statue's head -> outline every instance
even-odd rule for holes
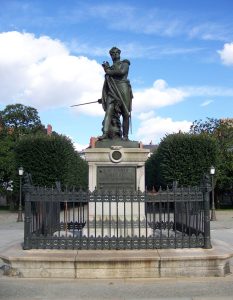
[[[120,49],[116,47],[112,47],[109,51],[109,53],[111,56],[113,52],[117,52],[120,56],[121,50]]]

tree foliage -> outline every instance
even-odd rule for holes
[[[17,166],[15,158],[15,145],[19,138],[26,134],[30,134],[45,133],[44,126],[42,125],[36,109],[29,106],[25,106],[21,104],[14,104],[12,105],[7,105],[0,113],[0,190],[1,194],[6,194],[10,183],[13,181],[14,183],[14,193],[18,193],[18,185]]]
[[[149,159],[146,167],[150,172],[153,178],[147,178],[147,184],[150,189],[153,186],[157,187],[160,185],[164,186],[172,184],[177,181],[182,185],[187,186],[199,185],[204,173],[209,173],[209,169],[211,165],[216,165],[217,161],[218,148],[215,140],[211,137],[202,134],[198,135],[183,133],[179,133],[177,134],[171,134],[166,136],[161,142],[156,152]]]
[[[157,173],[157,158],[156,156],[157,148],[152,155],[148,158],[145,164],[145,178],[146,188],[150,190],[152,190],[152,188],[158,185],[159,185],[157,178],[158,178]]]
[[[77,152],[74,149],[72,142],[67,137],[60,135],[54,135],[50,136],[44,135],[29,135],[20,139],[18,142],[15,150],[16,154],[16,162],[24,167],[25,171],[32,174],[33,184],[41,186],[53,186],[58,180],[62,185],[75,186],[81,186],[85,188],[87,187],[87,163],[81,159]]]
[[[5,194],[7,190],[8,186],[14,175],[15,171],[15,167],[14,148],[14,141],[10,135],[6,135],[2,133],[0,133],[0,192],[1,194]]]
[[[13,135],[17,136],[30,133],[35,133],[38,131],[43,131],[44,127],[41,122],[40,118],[36,109],[34,108],[29,106],[25,106],[21,104],[15,104],[11,105],[7,105],[4,110],[0,111],[1,126],[3,130],[5,130],[9,133]]]
[[[220,120],[215,118],[206,118],[206,120],[202,120],[202,119],[194,121],[190,128],[190,133],[195,134],[199,134],[203,133],[217,135],[218,133],[218,129],[220,125]]]
[[[60,181],[62,185],[77,186],[87,188],[87,182],[88,172],[87,163],[83,161],[75,150],[70,140],[64,136],[61,136],[54,132],[51,136],[47,136],[45,128],[41,121],[36,109],[32,107],[18,104],[8,105],[0,112],[0,193],[9,196],[8,203],[12,202],[16,203],[18,199],[19,181],[18,168],[21,166],[28,172],[32,174],[33,181],[36,185],[49,186],[54,185],[56,181]],[[13,184],[13,192],[7,191]]]
[[[227,190],[233,188],[233,119],[212,119],[208,118],[204,121],[202,120],[196,121],[195,120],[190,129],[190,132],[196,134],[204,133],[209,136],[213,137],[216,141],[218,145],[219,149],[219,157],[218,164],[215,166],[217,170],[217,177],[216,185],[217,189],[222,190]]]

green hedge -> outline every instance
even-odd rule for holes
[[[173,184],[174,181],[178,181],[180,185],[189,186],[198,185],[204,173],[209,173],[209,169],[211,165],[217,166],[218,148],[216,140],[204,134],[196,135],[192,134],[180,133],[178,134],[171,134],[166,136],[161,142],[157,150],[146,163],[146,184],[149,189],[153,187],[164,186]]]
[[[32,174],[33,184],[41,186],[50,186],[54,185],[56,181],[60,181],[63,186],[67,185],[70,186],[82,186],[83,188],[87,188],[87,175],[88,171],[87,164],[84,160],[83,161],[75,150],[71,141],[67,137],[60,135],[54,135],[50,136],[44,135],[37,135],[35,136],[29,135],[20,139],[17,144],[15,151],[17,164],[24,166],[25,171]]]

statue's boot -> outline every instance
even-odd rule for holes
[[[98,136],[98,140],[108,139],[108,134],[106,131],[105,134],[104,132],[102,136]]]
[[[122,125],[123,129],[123,140],[126,140],[127,142],[128,138],[129,126],[129,118],[125,118],[123,121],[123,127]]]

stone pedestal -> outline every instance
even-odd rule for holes
[[[143,192],[145,189],[145,162],[148,158],[149,150],[141,148],[126,148],[120,145],[114,145],[104,148],[90,148],[85,150],[86,161],[88,162],[89,168],[89,190],[93,192],[96,187],[99,190],[114,190],[119,189],[132,190],[136,190],[138,189]]]
[[[92,191],[97,190],[106,192],[110,191],[113,193],[118,190],[133,191],[139,190],[144,193],[145,189],[145,162],[148,158],[149,150],[141,148],[137,142],[126,142],[120,141],[119,144],[114,140],[110,145],[109,142],[97,142],[98,147],[86,149],[85,152],[86,157],[89,167],[89,190]],[[124,236],[131,236],[138,235],[140,226],[145,222],[145,210],[144,203],[121,203],[112,201],[108,202],[89,203],[89,220],[96,225],[89,231],[89,235],[116,236],[116,229],[119,235]],[[119,224],[125,224],[125,222],[140,224],[137,226],[131,227],[124,231],[124,225],[121,232],[121,227]],[[101,226],[102,223],[109,224],[106,229]]]

